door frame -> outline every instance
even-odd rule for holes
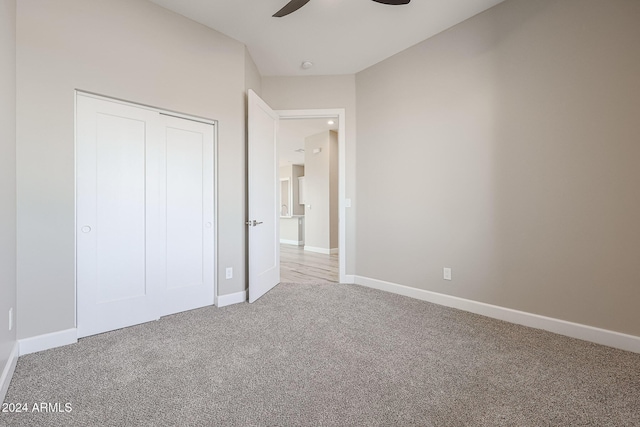
[[[339,283],[349,283],[346,273],[346,177],[346,132],[345,127],[346,121],[344,108],[338,108],[334,109],[306,109],[284,110],[274,110],[278,115],[280,120],[293,119],[323,119],[338,118],[338,184],[339,214],[338,218],[339,224]]]
[[[77,293],[78,289],[77,276],[77,232],[78,228],[77,207],[77,169],[78,165],[77,150],[78,141],[77,134],[77,102],[78,96],[84,96],[135,107],[147,109],[165,115],[212,125],[213,127],[213,152],[214,158],[213,165],[214,169],[213,174],[213,193],[214,230],[213,267],[214,271],[213,278],[214,306],[218,306],[218,243],[219,228],[218,223],[219,213],[218,206],[219,182],[218,121],[213,119],[179,112],[149,105],[112,97],[84,90],[74,89],[74,325],[77,330],[78,324],[78,302]]]

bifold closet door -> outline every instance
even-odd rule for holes
[[[78,336],[82,337],[154,320],[159,317],[159,306],[164,277],[164,236],[156,230],[163,230],[161,190],[163,165],[161,139],[162,122],[159,112],[84,96],[77,96],[76,146],[77,214],[76,221],[77,249],[77,320]]]
[[[77,336],[82,337],[154,320],[165,315],[214,304],[214,125],[165,115],[151,109],[78,94],[77,101],[76,145],[77,213]]]

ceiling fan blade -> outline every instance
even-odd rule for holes
[[[296,11],[310,1],[311,0],[292,0],[288,3],[281,9],[272,16],[274,17],[282,17]]]
[[[373,1],[384,4],[389,5],[402,5],[407,4],[412,0],[373,0]]]

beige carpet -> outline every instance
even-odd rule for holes
[[[206,308],[163,318],[159,321],[83,339],[77,344],[21,357],[5,402],[28,404],[28,413],[0,414],[0,425],[21,426],[385,426],[640,426],[640,355],[584,342],[354,285],[301,285],[281,284],[254,304],[240,304],[220,309]],[[31,405],[41,402],[71,406],[71,412],[31,412]]]

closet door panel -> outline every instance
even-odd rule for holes
[[[203,248],[204,244],[203,179],[203,134],[174,128],[167,128],[167,284],[167,288],[172,289],[191,286],[199,286],[203,284]]]
[[[213,150],[214,133],[212,125],[175,117],[164,116],[165,126],[164,130],[166,153],[166,284],[163,296],[164,303],[162,315],[165,315],[213,304],[214,233],[213,200],[214,195],[213,180],[214,155]]]
[[[162,268],[163,252],[159,255],[154,237],[149,238],[147,231],[149,224],[158,224],[157,190],[153,190],[154,180],[147,175],[152,168],[149,163],[157,163],[159,116],[157,112],[79,94],[77,99],[76,144],[76,183],[77,316],[78,337],[83,337],[157,319],[161,283],[154,271]]]
[[[97,139],[96,168],[96,210],[97,268],[96,285],[99,303],[146,296],[146,289],[145,182],[145,135],[146,125],[144,121],[98,113],[96,133]]]

